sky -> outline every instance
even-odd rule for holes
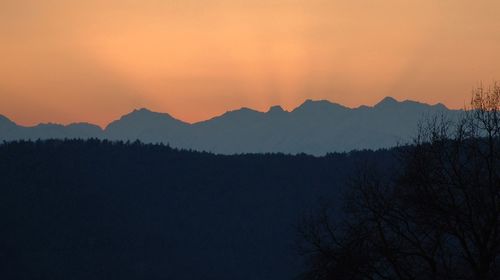
[[[32,125],[42,122],[70,123],[83,121],[103,125],[138,107],[168,113],[189,123],[203,120],[243,106],[265,111],[272,105],[281,105],[289,111],[307,99],[325,99],[352,107],[374,104],[387,95],[400,100],[410,99],[428,103],[443,103],[451,108],[462,108],[470,98],[471,90],[481,82],[488,84],[500,79],[500,0],[167,0],[0,0],[0,113],[21,124]]]

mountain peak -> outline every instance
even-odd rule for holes
[[[131,112],[122,117],[122,118],[125,117],[129,118],[130,117],[137,117],[142,118],[146,117],[147,118],[151,117],[162,118],[168,118],[173,119],[173,117],[167,113],[161,113],[152,111],[146,108],[138,108],[140,109],[135,109]]]
[[[306,105],[319,104],[335,104],[327,100],[320,100],[306,99],[302,105]]]
[[[346,107],[341,105],[337,103],[333,103],[327,100],[316,100],[308,99],[298,107],[292,111],[295,112],[299,112],[308,113],[322,111],[326,111],[347,109]]]
[[[307,99],[296,109],[301,108],[306,108],[313,107],[317,105],[321,105],[325,106],[333,104],[329,101],[325,100],[317,100]]]
[[[167,113],[163,113],[155,112],[145,108],[141,108],[139,109],[135,109],[131,112],[123,116],[118,120],[112,122],[107,126],[105,130],[114,129],[118,127],[121,129],[127,127],[127,126],[132,127],[136,130],[140,128],[150,127],[157,127],[175,125],[185,125],[186,123],[182,121],[176,119]]]
[[[10,126],[8,127],[16,126],[16,124],[8,118],[0,114],[0,126],[5,126],[3,127]]]
[[[140,108],[137,108],[133,110],[136,111],[142,112],[140,111],[145,112],[152,112],[152,111],[144,107]]]
[[[442,110],[448,110],[448,107],[442,103],[437,103],[434,105],[433,106]]]
[[[133,110],[130,114],[160,114],[155,112],[154,112],[146,108],[138,108],[137,110],[137,108]]]
[[[278,114],[286,112],[281,106],[277,105],[271,107],[270,108],[267,113],[270,114]]]
[[[388,96],[384,98],[373,107],[377,107],[386,106],[391,106],[399,103],[395,98]]]
[[[198,124],[205,124],[214,121],[226,121],[231,120],[229,121],[238,120],[236,121],[245,120],[249,118],[251,118],[252,119],[261,115],[262,113],[247,107],[241,107],[240,109],[227,111],[224,114],[217,116],[205,121],[198,122]]]
[[[259,113],[259,112],[250,108],[246,107],[241,107],[241,108],[236,110],[232,110],[225,112],[222,116],[222,117],[238,115],[247,115]]]

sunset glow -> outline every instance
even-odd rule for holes
[[[167,112],[180,119],[191,122],[200,121],[242,106],[265,111],[272,105],[279,104],[290,111],[306,99],[326,99],[353,107],[364,104],[371,105],[386,96],[432,103],[441,102],[452,108],[462,107],[468,100],[471,89],[481,81],[487,83],[500,78],[500,0],[382,0],[378,1],[360,0],[345,1],[329,0],[95,0],[76,1],[56,0],[0,0],[0,113],[21,124],[32,125],[41,122],[66,123],[84,121],[104,125],[135,108],[146,107],[156,111]]]

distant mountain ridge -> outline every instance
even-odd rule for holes
[[[419,122],[436,115],[443,115],[451,119],[457,118],[463,111],[449,109],[441,103],[433,105],[408,100],[398,101],[391,97],[386,97],[374,106],[363,106],[351,108],[325,100],[306,100],[303,104],[291,111],[286,111],[280,106],[272,106],[266,113],[246,108],[230,111],[208,120],[192,124],[181,121],[166,113],[153,112],[145,108],[133,111],[112,122],[104,129],[92,124],[80,123],[67,125],[51,124],[41,124],[31,127],[20,126],[0,114],[0,141],[5,140],[37,139],[92,138],[131,141],[139,140],[146,143],[164,143],[175,147],[224,154],[255,153],[288,153],[292,154],[303,153],[315,155],[359,149],[369,149],[388,148],[409,141],[416,132]]]

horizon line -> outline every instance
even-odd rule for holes
[[[448,110],[459,111],[464,110],[464,108],[458,109],[454,108],[450,108],[443,103],[439,102],[432,104],[409,99],[399,100],[391,96],[385,96],[379,101],[372,105],[368,105],[364,104],[353,107],[348,106],[326,99],[314,99],[308,98],[291,110],[285,110],[282,105],[270,105],[267,111],[262,111],[245,106],[235,109],[225,111],[214,116],[200,121],[188,122],[174,116],[167,112],[162,112],[149,109],[146,107],[136,107],[118,117],[118,118],[111,121],[104,126],[90,122],[82,121],[78,121],[65,123],[51,122],[42,122],[32,125],[24,125],[19,123],[0,112],[0,116],[19,126],[27,128],[31,128],[43,125],[49,125],[68,126],[82,124],[97,126],[102,130],[105,130],[110,124],[123,118],[135,112],[142,111],[147,111],[151,113],[166,115],[178,121],[189,125],[193,125],[209,121],[223,116],[229,113],[244,110],[249,110],[254,112],[263,114],[268,113],[275,108],[286,113],[292,113],[306,104],[311,102],[316,103],[325,102],[331,105],[339,106],[350,110],[354,110],[362,108],[374,108],[385,102],[393,102],[398,104],[410,102],[430,106],[441,106]]]

